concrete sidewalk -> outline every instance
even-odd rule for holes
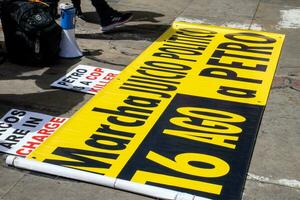
[[[79,59],[61,60],[58,66],[39,68],[20,66],[6,62],[0,65],[0,116],[4,115],[11,108],[23,109],[52,115],[69,117],[90,99],[91,95],[50,88],[50,84],[78,64],[94,65],[113,69],[122,70],[159,36],[165,31],[176,18],[189,19],[202,23],[247,29],[260,30],[286,34],[285,42],[274,82],[258,136],[244,192],[243,199],[248,200],[254,199],[291,200],[300,199],[300,57],[300,0],[294,0],[168,0],[109,0],[110,4],[117,10],[131,11],[135,14],[133,20],[125,26],[109,34],[100,34],[97,16],[89,1],[82,2],[87,21],[77,20],[76,35],[80,48],[85,52],[85,56]],[[53,200],[112,199],[116,200],[149,199],[142,196],[86,183],[20,170],[5,166],[1,158],[0,165],[0,200]],[[1,35],[0,44],[4,41],[3,35]]]

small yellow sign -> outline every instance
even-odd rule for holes
[[[45,162],[92,172],[136,182],[178,190],[213,199],[233,199],[240,198],[259,126],[269,93],[283,42],[284,36],[279,34],[227,28],[181,22],[176,22],[137,58],[117,77],[77,112],[67,123],[31,154],[29,158]]]

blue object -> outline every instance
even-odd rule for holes
[[[62,29],[67,30],[76,28],[75,27],[75,19],[76,15],[75,10],[77,10],[73,7],[66,9],[61,9],[61,16],[60,21]]]

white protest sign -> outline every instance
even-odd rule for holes
[[[63,124],[67,121],[67,118],[55,117],[49,115],[15,109],[11,109],[8,113],[0,119],[0,151],[5,153],[17,155],[22,156],[26,156],[36,148],[43,142]]]
[[[51,86],[55,87],[68,89],[77,91],[91,94],[95,94],[98,92],[120,73],[120,71],[109,69],[84,65],[79,65],[64,76],[58,80],[51,84]]]

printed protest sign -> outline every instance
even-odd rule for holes
[[[109,69],[84,65],[79,65],[64,76],[58,80],[51,84],[51,86],[61,88],[73,90],[85,93],[94,94],[95,94],[101,90],[112,80],[120,73],[120,71]]]
[[[205,25],[177,22],[135,60],[115,79],[78,111],[67,123],[31,154],[28,158],[44,162],[87,171],[143,184],[153,185],[212,199],[240,199],[259,127],[266,104],[282,46],[284,37],[280,34],[234,29]]]
[[[48,115],[16,109],[12,109],[0,119],[0,151],[8,154],[12,154],[20,156],[26,156],[36,148],[58,129],[61,125],[65,123],[67,119],[59,117],[55,117]]]

